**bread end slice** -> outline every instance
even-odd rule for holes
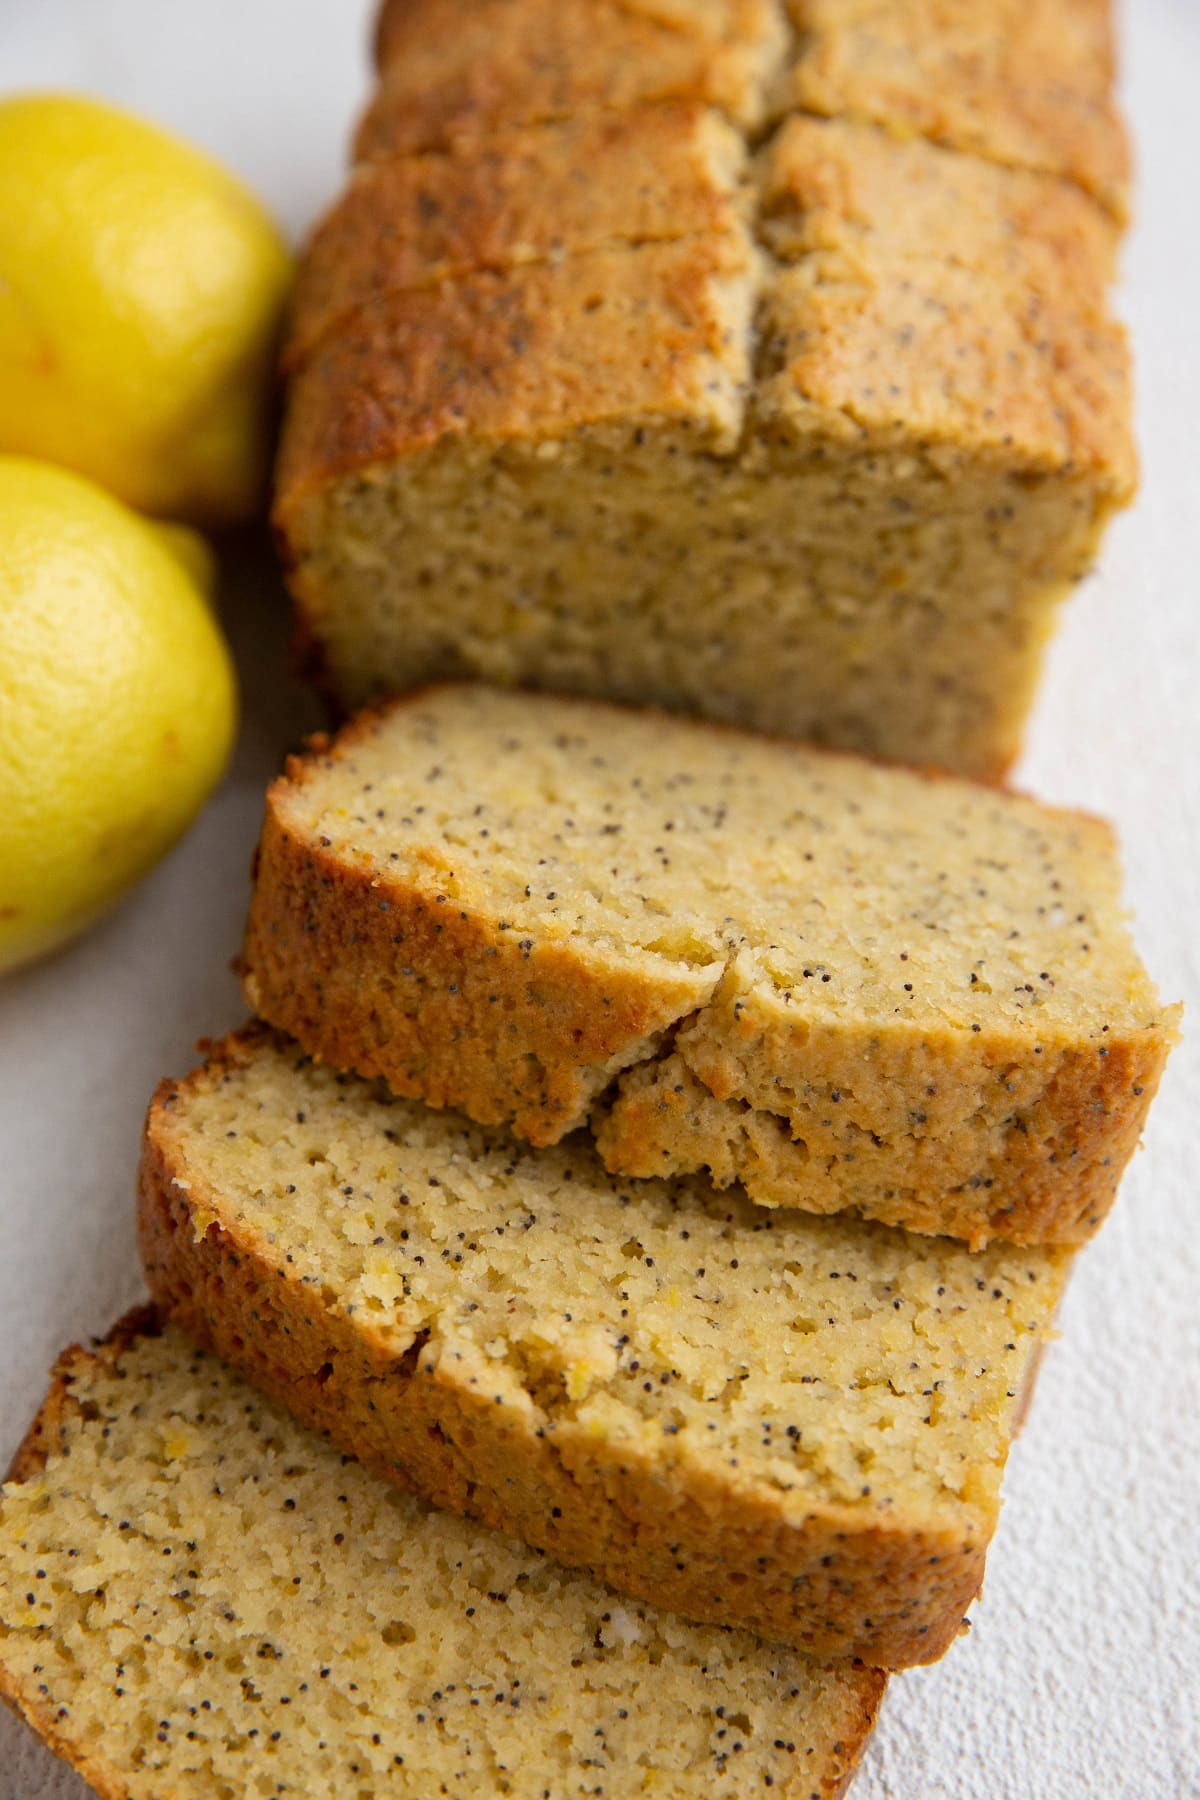
[[[613,1800],[639,1800],[649,1767],[683,1800],[735,1793],[752,1770],[790,1800],[837,1800],[853,1776],[887,1679],[864,1667],[819,1665],[737,1633],[686,1625],[612,1596],[517,1545],[400,1496],[312,1437],[175,1331],[143,1312],[123,1320],[100,1346],[66,1352],[0,1500],[0,1693],[107,1800],[236,1800],[250,1792],[335,1800],[352,1791],[415,1800],[448,1783],[466,1800],[519,1791],[571,1792],[602,1763]]]

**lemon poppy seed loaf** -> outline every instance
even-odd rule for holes
[[[126,1321],[95,1352],[68,1351],[0,1500],[0,1693],[108,1800],[332,1800],[388,1794],[402,1800],[596,1794],[632,1800],[653,1788],[679,1796],[726,1796],[770,1786],[792,1800],[836,1800],[851,1779],[885,1682],[870,1670],[822,1666],[739,1633],[687,1624],[615,1596],[511,1542],[391,1490],[305,1431],[179,1333],[144,1316]]]
[[[700,1620],[740,1625],[813,1654],[893,1667],[936,1659],[954,1637],[981,1580],[1009,1443],[1070,1262],[1069,1252],[1001,1247],[973,1255],[959,1244],[848,1220],[766,1211],[696,1181],[627,1183],[606,1175],[585,1139],[541,1151],[312,1063],[299,1047],[258,1027],[216,1047],[201,1070],[161,1088],[148,1119],[141,1180],[140,1239],[149,1288],[162,1310],[297,1414],[382,1474],[598,1575],[613,1587]]]
[[[1129,939],[1112,836],[1102,822],[965,781],[934,777],[658,714],[575,700],[446,686],[369,714],[291,769],[270,791],[244,951],[245,991],[253,1009],[323,1059],[546,1145],[589,1123],[610,1168],[641,1177],[707,1168],[722,1184],[739,1179],[757,1201],[827,1213],[849,1207],[884,1222],[970,1241],[1082,1242],[1105,1215],[1137,1140],[1174,1034],[1174,1009],[1162,1007]]]
[[[875,26],[864,10],[750,1],[686,6],[591,0],[412,0],[384,11],[380,92],[359,136],[361,164],[306,255],[285,356],[291,382],[274,511],[304,640],[343,707],[433,679],[462,676],[645,702],[992,778],[1012,761],[1057,602],[1090,565],[1105,521],[1134,491],[1126,343],[1105,299],[1118,229],[1122,135],[1110,112],[1103,6],[895,7]]]

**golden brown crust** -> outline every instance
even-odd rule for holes
[[[1059,476],[1095,496],[1082,528],[1090,541],[1106,515],[1135,490],[1128,345],[1103,296],[1113,250],[1113,228],[1069,184],[948,154],[924,144],[893,144],[873,128],[794,119],[764,153],[759,172],[761,233],[782,265],[766,280],[758,377],[743,454],[761,459],[779,442],[862,441],[865,451],[900,446],[1028,476]],[[731,312],[747,320],[760,269],[740,231],[577,256],[558,268],[542,264],[476,273],[437,291],[388,291],[348,314],[349,287],[337,301],[341,329],[314,352],[293,381],[278,474],[276,516],[285,538],[300,541],[298,507],[335,480],[455,444],[535,454],[540,444],[599,428],[714,424],[703,386],[716,361],[728,391],[718,424],[734,448],[748,348],[729,341]],[[310,345],[328,314],[315,302],[300,324],[297,346]],[[378,257],[380,289],[400,279]]]
[[[710,113],[694,105],[669,104],[595,115],[505,132],[465,151],[419,155],[359,167],[340,200],[317,228],[301,263],[283,364],[293,369],[328,330],[365,303],[413,288],[427,288],[486,269],[499,270],[613,246],[672,241],[707,231],[735,230],[746,208],[738,183],[745,154],[740,139]]]
[[[838,1766],[819,1776],[823,1787],[815,1793],[803,1791],[809,1786],[808,1778],[798,1774],[789,1786],[790,1793],[784,1800],[841,1800],[848,1793],[858,1771],[867,1742],[875,1726],[889,1678],[885,1671],[865,1667],[857,1671],[858,1700],[861,1711],[851,1730],[845,1732],[834,1752]]]
[[[63,1418],[68,1402],[68,1383],[63,1363],[81,1351],[77,1346],[65,1352],[56,1364],[51,1377],[52,1386],[13,1456],[4,1479],[5,1483],[25,1483],[42,1471],[61,1431]]]
[[[623,2],[581,8],[580,0],[494,0],[466,9],[447,0],[387,0],[379,19],[377,45],[384,86],[359,135],[360,154],[385,154],[485,132],[500,123],[667,98],[694,98],[723,108],[740,123],[756,126],[770,113],[794,110],[879,123],[896,136],[921,136],[993,162],[1067,178],[1096,198],[1118,221],[1127,217],[1130,177],[1129,145],[1113,96],[1115,58],[1111,0],[894,0],[788,0],[794,38],[790,56],[769,0],[720,0],[706,8]]]
[[[456,442],[489,440],[533,453],[540,442],[605,427],[628,433],[644,422],[696,433],[696,451],[721,447],[721,440],[737,433],[748,343],[730,340],[730,314],[748,317],[752,251],[743,238],[731,234],[582,255],[558,267],[541,263],[501,273],[483,272],[442,289],[394,294],[363,307],[317,348],[292,383],[277,480],[276,522],[289,539],[291,518],[306,498],[340,475]],[[745,287],[745,300],[730,291]]]
[[[380,249],[354,187],[306,278],[290,361],[296,373],[276,504],[296,596],[349,704],[444,673],[644,699],[1000,775],[1014,757],[1057,604],[1091,566],[1106,521],[1135,491],[1128,346],[1104,299],[1127,178],[1125,142],[1111,101],[1112,47],[1108,0],[792,0],[766,0],[388,0],[379,23],[380,88],[359,136],[360,155],[385,162],[448,145],[480,175],[451,206],[456,235],[412,230]],[[783,143],[809,142],[785,218],[765,195],[759,232],[784,265],[753,294],[758,366],[722,412],[720,441],[660,443],[695,403],[695,339],[679,336],[677,300],[663,291],[635,325],[628,293],[615,292],[631,329],[573,316],[568,284],[496,279],[522,261],[526,228],[503,194],[492,229],[482,170],[520,130],[617,131],[679,103],[715,107],[753,142],[769,120],[785,124],[763,147],[769,172]],[[757,483],[770,518],[786,482],[825,476],[854,504],[893,501],[894,514],[861,519],[862,561],[847,574],[793,525],[820,507],[808,495],[774,537],[723,477]],[[584,534],[589,492],[626,498],[644,477],[626,442],[603,442],[599,474],[588,463],[597,427],[643,433],[648,454],[673,458],[644,544],[617,519],[574,571],[577,606],[564,607],[559,545]],[[585,225],[551,192],[529,240],[535,254],[558,209],[568,258],[611,228],[638,237],[637,209],[597,167],[598,210]],[[695,596],[679,577],[689,501],[711,484],[713,549]],[[464,491],[511,550],[503,575],[461,548]],[[642,624],[612,646],[599,624],[642,582],[653,599]],[[665,340],[692,399],[656,410],[663,369],[638,363]],[[718,654],[726,595],[753,592],[730,656]],[[711,660],[677,641],[674,620],[695,597]],[[386,296],[443,277],[454,285],[428,313]],[[524,463],[562,442],[580,459],[577,481]],[[787,650],[770,677],[752,652],[774,626]],[[445,620],[430,628],[424,599],[442,578]],[[587,155],[567,152],[555,175],[587,177]],[[326,357],[313,344],[344,329],[348,341]],[[761,535],[765,553],[747,570],[737,559]],[[905,471],[935,470],[914,499]],[[496,622],[516,594],[519,608],[506,632]]]
[[[1104,299],[1116,244],[1113,225],[1076,187],[1062,181],[948,153],[923,142],[895,143],[870,126],[797,118],[786,125],[759,159],[759,231],[784,266],[768,285],[762,325],[768,352],[759,397],[765,417],[778,424],[793,418],[804,437],[847,419],[877,447],[901,437],[953,447],[961,456],[998,457],[1009,466],[1092,479],[1109,507],[1128,501],[1135,485],[1127,340]]]
[[[906,442],[946,454],[951,474],[989,459],[1032,482],[1049,478],[1075,483],[1090,499],[1087,566],[1095,532],[1136,491],[1136,461],[1129,429],[1130,361],[1126,333],[1115,320],[1097,318],[1072,337],[1070,316],[1048,319],[1045,335],[1028,335],[1027,321],[1000,308],[981,313],[972,280],[949,274],[942,289],[932,268],[892,306],[878,288],[836,289],[806,267],[782,272],[770,288],[762,317],[778,372],[761,381],[756,398],[763,436],[803,446],[816,435],[858,434],[878,452]],[[949,385],[943,376],[949,359],[957,360],[961,374]]]
[[[456,0],[404,0],[384,6],[376,36],[382,83],[358,131],[355,152],[358,158],[378,158],[483,136],[499,127],[659,101],[685,100],[713,106],[742,126],[756,127],[765,117],[768,91],[782,63],[786,38],[776,0],[725,0],[705,17],[693,11],[690,30],[664,19],[665,8],[600,0],[475,0],[466,8]]]
[[[1070,178],[1120,221],[1128,214],[1131,154],[1114,98],[1115,55],[1111,0],[903,0],[883,6],[863,0],[787,0],[795,39],[786,73],[783,42],[760,0],[720,0],[710,7],[625,4],[600,5],[585,19],[576,5],[496,0],[468,15],[450,0],[386,0],[378,25],[378,62],[386,84],[360,135],[360,152],[371,156],[488,130],[498,122],[573,113],[591,106],[676,97],[701,99],[754,126],[770,111],[793,110],[879,123],[899,137],[923,137],[995,162]],[[771,47],[753,66],[735,58],[738,41]],[[465,27],[478,35],[451,49]]]
[[[906,136],[915,133],[992,160],[1068,177],[1097,198],[1117,219],[1126,217],[1130,171],[1128,143],[1112,97],[1114,53],[1111,0],[892,0],[884,7],[870,0],[788,0],[800,41],[786,89],[787,103],[826,116],[865,118]]]
[[[447,1508],[517,1537],[636,1596],[707,1623],[740,1624],[820,1657],[857,1656],[886,1669],[933,1661],[949,1647],[980,1584],[993,1518],[960,1513],[943,1526],[882,1525],[842,1506],[816,1507],[797,1524],[774,1484],[733,1478],[681,1458],[665,1482],[660,1458],[640,1445],[613,1441],[535,1404],[494,1406],[490,1387],[472,1384],[469,1360],[452,1342],[421,1341],[398,1359],[382,1334],[361,1317],[350,1317],[298,1278],[250,1228],[224,1217],[222,1203],[173,1141],[171,1109],[184,1084],[163,1083],[148,1118],[139,1189],[139,1240],[150,1289],[162,1311],[300,1418],[381,1475]],[[219,1055],[237,1059],[254,1035],[227,1040]]]
[[[38,1476],[61,1441],[65,1421],[79,1408],[72,1387],[97,1360],[113,1367],[129,1344],[139,1336],[158,1333],[158,1319],[153,1307],[139,1307],[126,1314],[105,1337],[87,1350],[77,1344],[62,1352],[53,1368],[50,1388],[11,1463],[5,1481],[9,1484],[26,1484]],[[52,1753],[76,1770],[102,1800],[130,1800],[130,1793],[122,1773],[86,1746],[63,1734],[53,1701],[0,1664],[0,1698],[27,1724]],[[161,1800],[171,1800],[171,1794],[164,1792]]]
[[[629,19],[669,29],[701,42],[731,42],[775,30],[771,15],[779,10],[779,0],[590,0],[595,12],[623,14]],[[448,13],[445,0],[382,0],[374,25],[373,46],[375,65],[381,73],[396,59],[409,55],[423,34],[462,17],[461,0],[450,0],[458,10]],[[504,0],[490,13],[491,20],[502,20],[512,6]]]
[[[781,262],[795,262],[804,255],[837,250],[849,261],[855,252],[887,262],[896,257],[917,257],[965,267],[990,280],[1006,296],[1032,285],[1052,297],[1061,288],[1072,305],[1091,314],[1104,306],[1104,287],[1112,276],[1118,241],[1113,223],[1070,183],[1038,172],[1005,167],[949,152],[920,139],[898,140],[871,126],[851,121],[798,116],[785,121],[755,157],[759,230]]]

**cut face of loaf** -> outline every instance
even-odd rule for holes
[[[720,1183],[741,1180],[754,1200],[826,1213],[853,1207],[873,1219],[969,1240],[1080,1243],[1104,1217],[1138,1137],[1174,1035],[1174,1009],[1162,1007],[1128,937],[1112,835],[1100,821],[985,788],[621,707],[448,686],[366,715],[271,788],[244,953],[245,989],[252,1007],[319,1057],[546,1145],[590,1123],[609,1168],[642,1177],[708,1168]]]
[[[694,104],[666,104],[652,109],[606,112],[500,132],[466,156],[436,152],[359,165],[344,196],[317,229],[298,275],[286,355],[288,366],[299,366],[317,343],[367,303],[401,291],[430,289],[486,271],[560,262],[566,256],[738,231],[749,206],[744,140],[717,114]]]
[[[712,109],[712,84],[596,85],[557,99],[500,67],[474,34],[494,12],[544,43],[553,69],[591,68],[552,47],[576,13],[556,0],[551,23],[527,0],[452,9],[463,30],[429,32],[429,3],[385,15],[386,79],[363,139],[371,158],[314,239],[301,280],[287,354],[292,379],[275,512],[305,635],[344,704],[437,678],[461,675],[646,702],[992,777],[1012,760],[1057,601],[1089,565],[1105,520],[1133,491],[1126,348],[1104,298],[1116,235],[1112,220],[1073,180],[954,151],[853,118],[787,117],[761,142],[736,135],[758,103]],[[678,9],[588,4],[598,57],[604,33],[654,33],[680,55],[769,40],[767,6]],[[822,16],[810,38],[824,81],[853,85],[874,41],[862,19],[849,38]],[[658,64],[627,44],[615,60],[631,81]],[[908,73],[932,89],[938,62],[922,49]],[[966,29],[947,57],[967,63],[981,36]]]
[[[768,1785],[794,1800],[834,1800],[844,1792],[873,1721],[885,1678],[865,1669],[825,1667],[737,1632],[686,1624],[611,1594],[514,1543],[391,1490],[309,1434],[176,1331],[130,1319],[93,1353],[68,1351],[0,1500],[0,1693],[108,1800],[396,1797],[590,1794],[599,1780],[614,1800],[636,1800],[652,1778],[664,1793],[726,1799]]]
[[[298,1047],[259,1028],[227,1041],[186,1081],[161,1087],[148,1121],[141,1181],[140,1244],[153,1297],[168,1314],[297,1414],[384,1475],[596,1574],[614,1587],[700,1620],[740,1625],[818,1656],[858,1656],[879,1667],[932,1661],[950,1644],[981,1581],[1011,1434],[1070,1262],[1067,1252],[998,1247],[975,1256],[948,1239],[919,1238],[856,1221],[767,1212],[696,1182],[625,1182],[606,1176],[585,1140],[539,1152],[312,1063]]]

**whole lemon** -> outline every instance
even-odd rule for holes
[[[265,211],[243,185],[214,161],[149,124],[90,98],[33,94],[0,101],[0,449],[35,456],[76,468],[141,511],[204,523],[228,522],[251,514],[261,497],[269,454],[272,370],[279,319],[291,277],[291,255]]]
[[[215,784],[227,759],[235,722],[235,688],[229,654],[193,569],[203,569],[179,536],[147,523],[91,483],[69,472],[23,458],[0,457],[0,971],[32,959],[84,927],[146,872],[183,832]]]

